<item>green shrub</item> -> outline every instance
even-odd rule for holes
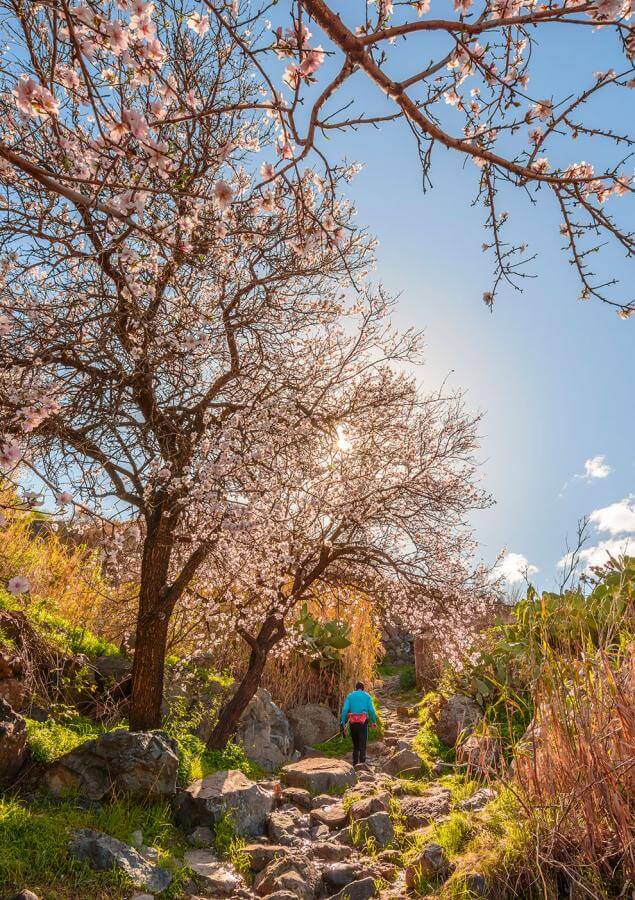
[[[407,665],[402,667],[399,676],[398,684],[399,690],[404,692],[412,690],[416,687],[416,675],[414,665]]]
[[[62,617],[51,613],[46,602],[41,601],[28,609],[29,618],[45,632],[47,638],[55,643],[62,649],[71,654],[84,654],[92,658],[100,656],[121,656],[119,649],[113,644],[84,627],[74,625]]]
[[[539,594],[530,586],[525,598],[516,605],[512,622],[498,625],[489,630],[486,640],[470,664],[454,676],[453,688],[474,697],[484,709],[490,732],[499,735],[508,753],[526,730],[534,714],[533,695],[538,679],[544,677],[545,667],[558,666],[558,660],[576,660],[590,650],[600,648],[611,665],[618,666],[633,634],[633,600],[635,596],[635,557],[612,562],[590,580],[591,591],[585,585],[559,594],[548,592]]]

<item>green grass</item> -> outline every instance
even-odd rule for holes
[[[71,654],[84,654],[89,657],[94,658],[101,656],[118,656],[122,654],[115,645],[84,627],[77,626],[66,619],[49,611],[47,602],[42,600],[29,606],[25,609],[18,600],[0,587],[0,610],[9,611],[19,609],[25,611],[29,619],[38,630],[49,640],[62,650]],[[6,643],[7,639],[0,636],[0,644]]]
[[[119,872],[96,873],[86,864],[70,859],[68,849],[73,828],[87,827],[105,832],[129,844],[133,833],[140,829],[145,843],[159,849],[159,863],[174,870],[175,876],[172,886],[161,896],[168,898],[180,896],[183,874],[176,862],[185,849],[182,838],[172,821],[168,802],[144,805],[121,801],[114,802],[97,811],[80,810],[70,800],[60,803],[46,801],[23,803],[19,798],[0,798],[0,886],[9,893],[28,887],[40,896],[60,900],[76,900],[83,897],[98,898],[127,898],[132,893],[129,881]]]
[[[84,654],[92,658],[103,656],[121,656],[119,649],[113,644],[95,634],[87,628],[75,626],[67,620],[48,611],[45,603],[39,603],[28,610],[28,614],[31,621],[45,631],[47,638],[57,644],[62,649],[73,654]]]
[[[44,722],[40,722],[30,719],[26,719],[28,741],[34,760],[40,763],[47,764],[52,762],[86,741],[96,737],[106,730],[87,718],[79,715],[69,717],[64,723],[50,719]]]
[[[233,865],[235,869],[245,875],[250,871],[250,856],[245,851],[246,841],[236,833],[231,810],[227,810],[216,823],[214,830],[214,844],[216,851],[221,858],[226,860]]]
[[[396,664],[392,664],[388,662],[381,662],[377,667],[377,673],[384,676],[391,677],[400,674],[405,667],[404,665]]]
[[[183,729],[175,729],[168,724],[166,731],[177,740],[179,757],[178,784],[184,786],[215,772],[227,769],[237,769],[243,772],[246,776],[255,780],[266,776],[261,767],[247,757],[242,747],[230,742],[223,750],[209,750],[198,737]]]

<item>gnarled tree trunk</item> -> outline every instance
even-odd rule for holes
[[[135,646],[132,674],[132,691],[129,718],[130,730],[142,731],[160,728],[162,719],[161,710],[163,695],[164,668],[168,629],[173,603],[167,602],[166,597],[171,551],[171,530],[159,511],[149,524],[144,546],[141,574],[139,605],[136,625]]]
[[[234,694],[220,710],[218,721],[207,742],[209,749],[222,749],[236,732],[241,716],[259,687],[270,651],[282,638],[285,632],[282,623],[270,616],[264,622],[256,638],[239,628],[240,635],[252,647],[247,670]]]

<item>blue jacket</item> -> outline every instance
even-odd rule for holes
[[[342,725],[346,724],[348,715],[366,713],[371,723],[377,723],[377,716],[371,696],[367,692],[360,690],[353,690],[346,698],[343,705],[341,715],[341,721]]]

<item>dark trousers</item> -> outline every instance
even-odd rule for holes
[[[349,726],[353,747],[353,765],[360,763],[365,763],[366,759],[366,751],[368,735],[368,722],[360,723],[349,722]]]

